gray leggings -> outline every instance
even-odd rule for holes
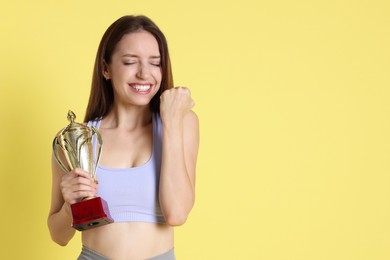
[[[83,247],[80,255],[77,260],[108,260],[110,259],[86,247]],[[174,249],[173,248],[167,252],[162,254],[148,259],[149,260],[176,260],[174,253]]]

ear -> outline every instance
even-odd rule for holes
[[[103,77],[107,80],[111,79],[111,74],[109,69],[109,65],[107,64],[105,60],[103,60],[103,69],[102,73]]]

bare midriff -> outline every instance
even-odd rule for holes
[[[82,241],[84,246],[94,251],[111,259],[120,260],[145,259],[162,254],[172,249],[174,244],[173,237],[173,228],[165,224],[138,222],[128,222],[124,223],[113,223],[103,226],[85,231],[82,232]]]

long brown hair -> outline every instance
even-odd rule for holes
[[[85,117],[84,120],[85,122],[106,116],[111,109],[114,101],[114,94],[110,79],[106,80],[103,75],[104,63],[110,64],[112,55],[118,42],[120,41],[125,34],[140,31],[146,31],[152,34],[156,39],[158,43],[161,60],[162,81],[159,90],[150,102],[150,108],[152,112],[159,112],[160,100],[161,93],[165,90],[173,87],[173,80],[172,71],[167,42],[165,36],[152,20],[145,16],[132,16],[130,15],[121,17],[108,28],[101,39],[96,57],[94,68],[90,95]]]

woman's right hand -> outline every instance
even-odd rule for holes
[[[92,178],[90,174],[79,168],[75,168],[75,169],[68,173],[63,175],[61,182],[61,191],[64,199],[66,203],[70,205],[79,202],[86,197],[95,197],[97,193],[97,185]]]

